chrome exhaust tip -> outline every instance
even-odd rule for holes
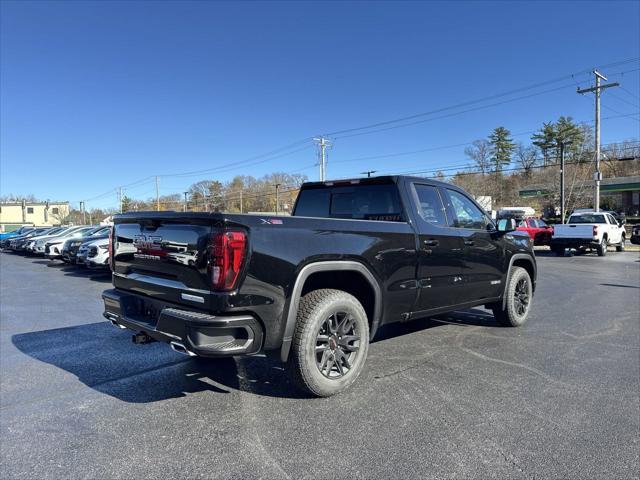
[[[196,354],[188,350],[183,344],[173,341],[170,344],[171,348],[175,351],[182,354],[189,356],[196,356]]]
[[[111,324],[121,329],[125,329],[128,328],[124,326],[117,322],[118,317],[114,314],[108,312],[104,314],[104,315]]]

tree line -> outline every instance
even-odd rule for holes
[[[490,196],[495,206],[520,205],[524,202],[537,203],[540,209],[545,206],[538,200],[526,200],[519,197],[519,190],[529,189],[547,192],[546,200],[548,204],[559,205],[560,187],[559,167],[561,154],[565,155],[565,184],[567,208],[591,207],[591,191],[595,152],[593,127],[586,123],[576,124],[571,117],[561,116],[554,122],[546,122],[530,136],[529,143],[515,142],[509,130],[503,126],[496,127],[485,139],[478,139],[465,149],[465,154],[472,162],[471,168],[456,173],[450,180],[476,196]],[[605,177],[640,175],[640,144],[636,141],[624,141],[616,144],[602,145],[601,168]],[[614,202],[605,197],[604,202]],[[616,209],[614,204],[609,208]]]

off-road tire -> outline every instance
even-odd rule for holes
[[[490,306],[496,319],[501,326],[518,327],[523,325],[526,321],[530,311],[533,294],[533,286],[532,281],[527,270],[521,267],[514,266],[511,270],[505,291],[505,298],[504,302],[498,302]],[[524,281],[525,291],[527,298],[527,304],[523,313],[519,311],[520,305],[517,297],[522,295],[517,291],[522,285]]]
[[[625,245],[626,237],[623,233],[621,240],[621,242],[617,245],[616,246],[616,252],[624,252],[625,250]]]
[[[369,341],[369,326],[366,313],[360,302],[353,296],[341,290],[327,289],[319,289],[308,293],[300,299],[292,345],[287,365],[289,374],[296,385],[303,390],[315,396],[326,397],[342,392],[355,381],[363,369],[367,356]],[[316,350],[319,332],[326,320],[337,312],[346,312],[352,316],[360,338],[358,348],[348,371],[342,376],[338,378],[328,378],[321,372],[317,362],[317,355]]]
[[[608,248],[608,243],[607,238],[603,236],[601,242],[596,248],[597,255],[601,257],[606,256]]]

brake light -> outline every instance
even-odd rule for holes
[[[593,236],[596,237],[598,233],[598,228],[597,226],[593,226]]]
[[[209,267],[212,287],[214,290],[227,291],[234,289],[246,256],[246,249],[247,243],[246,234],[241,231],[224,231],[212,235],[210,239],[209,251],[210,255]]]

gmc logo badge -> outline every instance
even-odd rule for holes
[[[135,235],[133,240],[133,244],[136,248],[145,250],[148,249],[156,250],[162,248],[162,236],[155,236]]]

